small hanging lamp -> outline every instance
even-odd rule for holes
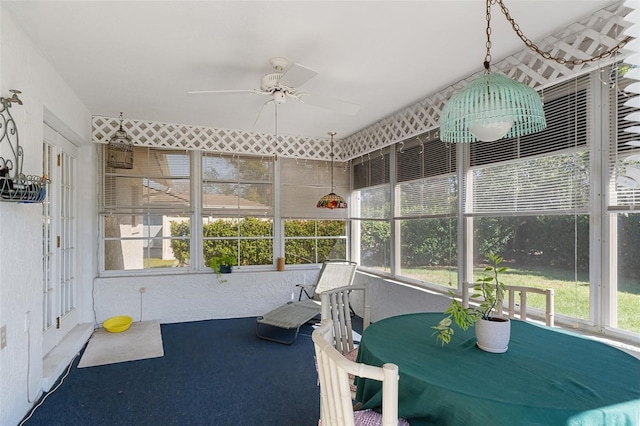
[[[328,133],[331,137],[331,192],[320,199],[317,204],[317,208],[327,208],[331,209],[338,208],[347,208],[347,204],[344,198],[334,193],[334,181],[333,176],[334,170],[334,152],[333,148],[335,132],[330,132]]]
[[[453,95],[443,109],[440,119],[441,141],[449,142],[495,141],[506,136],[511,137],[521,136],[541,131],[546,127],[546,123],[541,98],[533,88],[513,80],[503,74],[491,73],[490,65],[491,57],[491,39],[490,12],[492,0],[486,0],[486,54],[484,64],[485,71],[484,75],[474,80],[459,92]]]
[[[123,169],[133,169],[133,154],[134,148],[132,140],[124,130],[122,126],[123,120],[123,113],[120,111],[120,124],[119,128],[109,140],[107,150],[107,166],[109,167]]]
[[[491,56],[491,6],[496,3],[517,35],[529,49],[546,59],[554,61],[562,65],[582,65],[610,57],[619,51],[631,40],[631,36],[625,37],[615,46],[590,58],[569,60],[544,51],[523,34],[502,0],[486,0],[486,54],[484,64],[485,71],[483,76],[476,78],[459,92],[453,95],[444,107],[440,116],[440,137],[443,142],[460,142],[495,141],[504,137],[518,137],[542,131],[546,128],[546,124],[542,102],[539,95],[533,88],[513,80],[502,74],[492,73],[490,68]]]

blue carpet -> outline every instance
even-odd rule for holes
[[[310,326],[303,326],[296,342],[289,346],[258,339],[254,334],[255,318],[204,321],[161,325],[165,357],[79,369],[75,368],[80,358],[76,358],[69,374],[59,389],[50,395],[25,424],[31,426],[81,425],[102,426],[122,425],[153,426],[176,425],[252,425],[295,426],[316,425],[319,414],[319,394]]]

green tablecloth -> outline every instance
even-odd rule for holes
[[[404,315],[385,319],[369,326],[363,334],[357,361],[379,366],[388,361],[399,365],[399,415],[409,420],[412,425],[616,425],[640,426],[640,360],[624,352],[604,344],[561,331],[512,319],[510,347],[505,354],[486,353],[475,346],[475,331],[473,327],[464,332],[456,328],[451,343],[442,347],[436,340],[431,328],[442,318],[442,314],[427,313]],[[363,408],[379,407],[381,403],[381,388],[379,382],[357,379],[357,400],[363,402]]]

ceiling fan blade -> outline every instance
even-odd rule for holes
[[[195,91],[191,91],[187,92],[187,96],[188,95],[213,94],[231,94],[248,93],[252,93],[256,94],[261,92],[254,89],[249,89],[247,90],[213,90]]]
[[[305,83],[309,80],[314,77],[318,74],[315,70],[299,64],[294,63],[288,68],[280,79],[278,84],[292,88],[296,88]]]
[[[253,124],[253,128],[255,128],[256,125],[261,116],[265,106],[270,103],[274,102],[273,99],[271,99],[262,104],[262,105],[259,111]]]
[[[335,111],[344,114],[349,115],[353,115],[357,114],[360,109],[360,105],[336,99],[320,96],[313,94],[306,94],[301,100],[305,103],[315,106]]]

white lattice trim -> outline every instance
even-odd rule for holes
[[[213,128],[207,127],[125,119],[122,124],[124,129],[132,138],[134,145],[172,148],[176,149],[209,151],[227,153],[273,156],[276,152],[278,156],[302,159],[329,160],[331,152],[330,138],[314,138],[279,135],[277,145],[273,134],[245,131]],[[119,118],[98,116],[92,116],[92,142],[97,143],[108,143],[109,138],[116,132],[120,124]],[[336,160],[340,161],[343,156],[342,143],[336,143],[334,150]]]

